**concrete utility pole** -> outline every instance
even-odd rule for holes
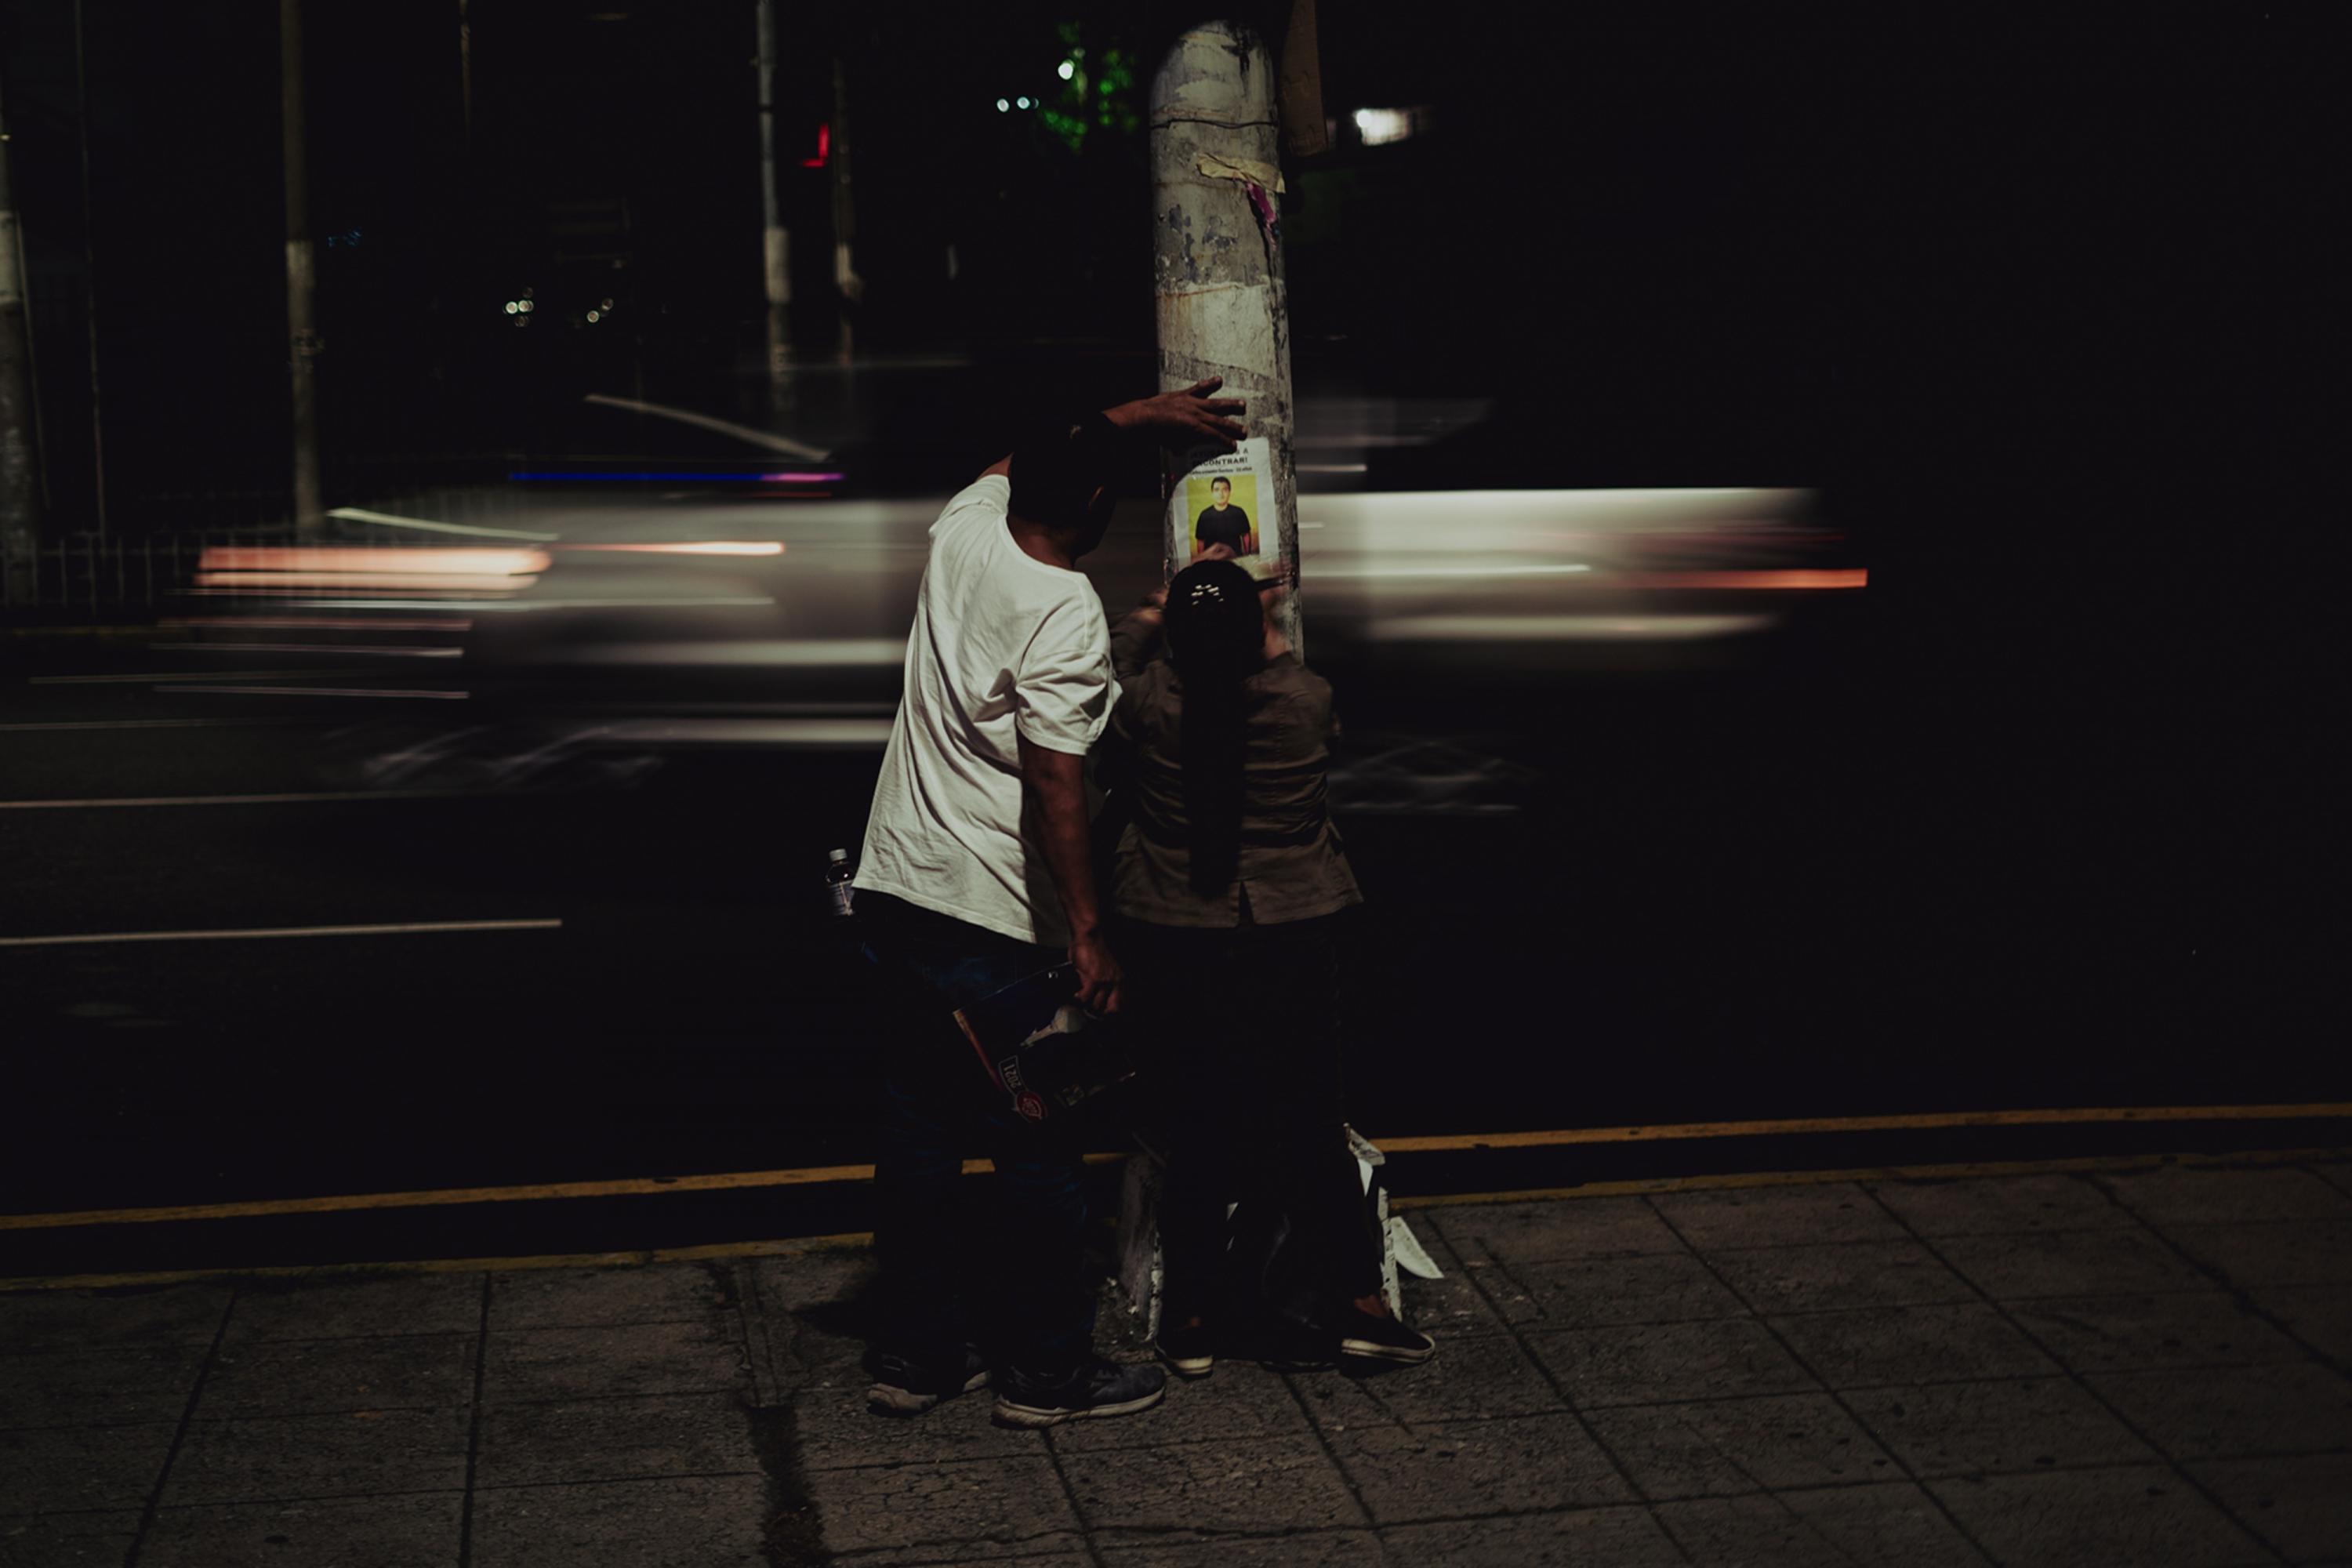
[[[281,79],[290,390],[292,401],[292,480],[294,521],[300,531],[314,532],[323,529],[317,411],[316,358],[322,345],[315,326],[316,279],[308,197],[306,119],[300,0],[279,0],[281,32]]]
[[[30,368],[30,338],[24,287],[25,273],[10,177],[11,149],[5,127],[5,110],[0,110],[0,608],[28,607],[35,600],[34,572],[41,517],[37,410]]]
[[[1221,395],[1244,399],[1247,430],[1270,442],[1276,544],[1283,565],[1296,574],[1298,557],[1291,365],[1279,223],[1276,86],[1265,47],[1251,28],[1230,22],[1207,22],[1190,28],[1168,49],[1152,83],[1150,111],[1160,384],[1173,391],[1213,374],[1224,378]],[[1295,588],[1283,602],[1282,630],[1301,655],[1300,593]],[[1171,573],[1186,564],[1171,552]]]
[[[763,216],[768,368],[771,383],[780,385],[785,378],[790,352],[788,308],[790,303],[789,233],[782,223],[777,191],[774,146],[773,81],[776,58],[774,0],[758,0],[758,88],[761,185]]]

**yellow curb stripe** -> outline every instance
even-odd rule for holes
[[[1717,1138],[2013,1126],[2351,1119],[2352,1102],[2234,1106],[2054,1109],[1676,1124],[1482,1134],[1450,1134],[1373,1140],[1388,1154],[1686,1141]],[[0,1231],[279,1216],[295,1215],[857,1183],[873,1179],[871,1163],[762,1171],[246,1201],[223,1204],[0,1215]],[[1083,1156],[1089,1165],[1114,1163],[1128,1157],[1123,1152],[1101,1152]],[[961,1168],[967,1175],[993,1170],[989,1160],[966,1160]]]
[[[2095,1157],[1728,1174],[1593,1184],[1577,1187],[1391,1198],[1391,1209],[1403,1210],[1681,1192],[1888,1180],[1927,1181],[2089,1172],[2122,1173],[2172,1165],[2202,1168],[2289,1165],[2352,1158],[2352,1146],[2330,1146],[2303,1149]],[[163,1271],[0,1278],[0,1293],[179,1284],[211,1280],[519,1271],[797,1256],[871,1247],[870,1231],[814,1237],[597,1253],[201,1268]]]
[[[1732,1137],[2106,1123],[2164,1123],[2194,1121],[2224,1121],[2352,1118],[2352,1102],[2224,1106],[2072,1108],[1908,1114],[1650,1125],[1474,1135],[1409,1137],[1373,1141],[1386,1152],[1404,1152],[1667,1142]]]

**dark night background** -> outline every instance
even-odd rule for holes
[[[2156,1096],[2341,1098],[2343,903],[2334,849],[2340,700],[2327,542],[2344,517],[2301,489],[2299,458],[2341,426],[2342,268],[2326,264],[2341,186],[2340,26],[2332,8],[1370,7],[1329,0],[1321,17],[1324,100],[1340,142],[1292,169],[1284,216],[1299,391],[1486,400],[1486,416],[1434,445],[1376,455],[1368,482],[1385,489],[1744,485],[1813,486],[1872,574],[1849,639],[1677,706],[1588,691],[1599,741],[1561,788],[1634,813],[1559,829],[1626,902],[1509,876],[1510,838],[1381,840],[1393,900],[1443,881],[1447,856],[1482,856],[1487,927],[1433,984],[1490,1009],[1492,1033],[1595,1043],[1653,999],[1696,1038],[1683,1087],[1771,1081],[1801,1103],[1809,1072],[1878,1051],[1877,1078],[1845,1099],[2114,1104]],[[473,0],[471,131],[459,89],[456,5],[346,0],[310,8],[311,192],[320,250],[328,486],[332,497],[496,477],[509,453],[565,450],[585,391],[666,398],[746,417],[762,348],[751,5]],[[287,412],[276,5],[86,3],[89,193],[84,202],[72,4],[20,0],[5,23],[5,99],[28,255],[52,518],[82,528],[94,515],[87,309],[98,311],[107,529],[130,533],[282,516]],[[1108,115],[1073,146],[997,97],[1057,91],[1051,63],[1072,44],[1129,60],[1138,110],[1167,20],[1126,6],[782,5],[777,126],[782,215],[793,236],[796,349],[821,363],[833,348],[829,171],[801,166],[833,115],[831,60],[845,69],[857,197],[861,353],[969,354],[975,370],[952,395],[883,411],[909,494],[989,460],[1024,408],[1148,391],[1153,367],[1144,136]],[[1693,973],[1610,981],[1605,955],[1690,931]],[[1351,107],[1428,105],[1432,129],[1392,146],[1355,144]],[[1563,954],[1612,998],[1591,1014],[1553,986]],[[1640,843],[1670,831],[1702,849],[1658,848],[1661,889],[1643,885]],[[1983,1050],[2032,1074],[1967,1087]],[[529,331],[500,309],[527,285],[543,304]],[[569,321],[611,296],[618,329]],[[1772,743],[1795,722],[1827,749]]]

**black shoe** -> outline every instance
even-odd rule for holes
[[[1236,1327],[1221,1340],[1222,1349],[1236,1359],[1253,1360],[1275,1372],[1314,1372],[1332,1369],[1339,1352],[1334,1335],[1280,1317],[1260,1319]]]
[[[1212,1334],[1204,1325],[1180,1328],[1162,1328],[1154,1346],[1160,1359],[1180,1376],[1189,1379],[1203,1378],[1211,1374],[1214,1366],[1214,1352]]]
[[[988,1366],[976,1349],[966,1347],[959,1364],[929,1364],[888,1352],[876,1352],[867,1358],[868,1370],[876,1379],[868,1392],[869,1408],[877,1414],[910,1415],[926,1412],[948,1398],[985,1386],[992,1381]]]
[[[1045,1377],[1008,1367],[997,1382],[994,1418],[998,1425],[1024,1428],[1043,1428],[1075,1419],[1118,1416],[1137,1413],[1159,1404],[1164,1396],[1166,1375],[1154,1365],[1123,1365],[1097,1358],[1081,1366],[1076,1373]]]
[[[1344,1356],[1402,1365],[1419,1365],[1430,1360],[1436,1351],[1433,1339],[1392,1318],[1375,1316],[1351,1307],[1343,1314],[1339,1326],[1339,1349]]]

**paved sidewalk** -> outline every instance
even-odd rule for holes
[[[1828,1181],[1413,1209],[1409,1215],[1447,1277],[1410,1285],[1412,1310],[1443,1343],[1430,1366],[1360,1379],[1227,1364],[1143,1416],[1025,1434],[992,1427],[984,1394],[907,1422],[866,1415],[856,1340],[869,1262],[860,1250],[604,1268],[316,1274],[0,1296],[0,1564],[299,1568],[712,1568],[808,1563],[1199,1565],[1414,1563],[2077,1565],[2352,1563],[2352,1163],[2337,1161],[1908,1180]]]

